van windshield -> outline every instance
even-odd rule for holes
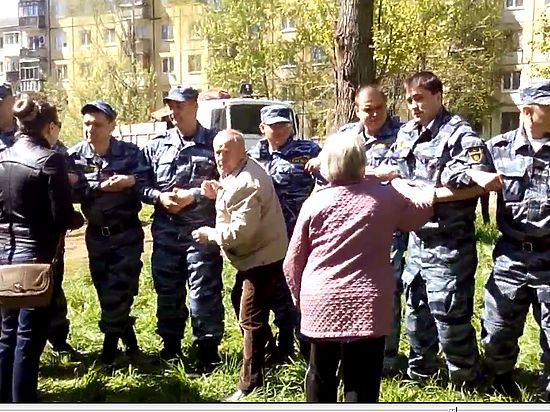
[[[249,105],[244,104],[240,105],[233,105],[229,106],[231,123],[231,128],[239,131],[244,134],[253,134],[262,135],[259,128],[260,120],[260,109],[266,105]]]

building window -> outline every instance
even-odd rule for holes
[[[284,32],[291,32],[296,30],[295,24],[288,16],[284,16],[284,14],[281,19],[281,31]]]
[[[68,14],[66,0],[53,0],[51,4],[52,13],[55,17],[60,18],[66,17]]]
[[[55,36],[55,41],[56,49],[60,51],[65,47],[67,47],[66,38],[66,36],[64,32],[57,32]]]
[[[505,91],[514,91],[519,89],[520,85],[521,71],[514,71],[510,72],[507,72],[503,74],[502,79],[502,90]]]
[[[137,39],[144,39],[148,38],[147,33],[147,27],[143,25],[139,24],[134,27],[134,32],[136,40]]]
[[[172,73],[174,70],[174,58],[172,57],[166,57],[161,59],[161,65],[162,73]]]
[[[4,45],[4,39],[1,35],[0,37],[0,49],[3,49]]]
[[[4,73],[4,62],[1,62],[0,60],[0,73]]]
[[[513,50],[522,50],[522,45],[523,33],[521,29],[514,31],[512,35],[512,44]]]
[[[311,60],[313,64],[322,64],[326,62],[326,56],[322,48],[318,46],[313,46],[311,49]]]
[[[79,66],[79,70],[81,75],[85,77],[89,77],[91,73],[90,63],[80,63]]]
[[[523,8],[523,0],[505,0],[505,6],[508,10],[509,9]]]
[[[19,45],[19,33],[6,33],[4,37],[4,43],[8,45]]]
[[[37,67],[24,67],[26,68],[21,68],[21,80],[35,80],[39,79],[39,68]]]
[[[115,45],[116,43],[116,30],[113,28],[109,28],[105,30],[105,44],[108,45]]]
[[[500,133],[505,133],[512,130],[519,128],[520,116],[520,112],[501,112],[501,118]]]
[[[546,7],[550,7],[550,0],[545,0],[545,5]]]
[[[194,55],[189,55],[188,58],[188,72],[191,73],[200,73],[202,70],[202,58],[201,54],[196,54]]]
[[[44,36],[40,36],[36,35],[38,36],[29,36],[27,39],[28,42],[27,47],[32,50],[36,50],[44,46],[45,42],[45,40]]]
[[[9,72],[18,72],[19,70],[19,62],[16,60],[9,60],[9,58],[6,62],[6,71]]]
[[[162,24],[161,27],[161,39],[164,40],[173,40],[173,28],[172,24]]]
[[[80,42],[81,46],[89,46],[91,43],[91,31],[89,30],[82,30],[80,33]]]
[[[189,34],[189,38],[193,40],[200,40],[202,37],[200,25],[198,22],[193,22],[195,23],[190,24]]]
[[[27,1],[20,4],[19,9],[19,17],[28,17],[45,16],[44,2],[34,1],[29,2]]]
[[[60,81],[67,79],[68,67],[66,64],[59,64],[61,65],[56,65],[56,72],[55,70],[57,80]]]

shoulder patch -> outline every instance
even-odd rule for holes
[[[471,147],[467,149],[467,152],[469,157],[472,161],[477,162],[481,161],[483,154],[482,148],[478,146],[474,146],[476,147]]]
[[[306,165],[305,164],[312,158],[309,156],[302,155],[303,156],[299,156],[293,157],[287,160],[291,163],[294,164]]]

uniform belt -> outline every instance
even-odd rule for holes
[[[112,225],[106,226],[97,225],[93,224],[88,224],[88,229],[93,232],[101,235],[105,237],[113,236],[121,233],[129,229],[141,226],[141,223],[138,218],[137,220],[132,220],[124,222],[120,222]]]
[[[550,251],[550,238],[543,238],[523,240],[519,240],[509,237],[505,237],[506,241],[520,248],[522,251],[530,253],[537,252],[543,252]]]

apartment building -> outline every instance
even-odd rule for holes
[[[513,45],[513,50],[503,56],[501,86],[498,96],[501,106],[494,114],[485,134],[489,136],[517,128],[519,124],[519,107],[520,103],[519,92],[520,84],[533,76],[533,68],[539,65],[548,64],[548,57],[537,51],[536,46],[537,39],[536,34],[540,27],[540,19],[546,12],[550,12],[550,0],[502,0],[503,4],[502,20],[504,25],[511,30],[512,35],[510,39]]]

